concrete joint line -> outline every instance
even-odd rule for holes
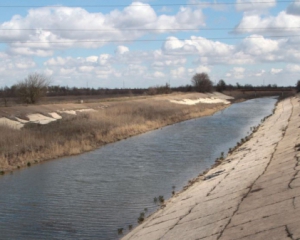
[[[173,226],[169,228],[169,230],[165,232],[161,238],[159,238],[159,240],[163,239],[164,236],[173,229],[175,228],[173,227],[176,227],[183,218],[190,214],[193,209],[198,205],[200,204],[198,203],[196,204],[192,207],[190,209],[187,214],[179,218],[179,219]]]
[[[285,225],[285,230],[287,234],[287,237],[293,240],[295,240],[293,237],[293,235],[289,230],[287,225]]]
[[[272,230],[278,229],[286,226],[281,226],[273,228],[272,228],[265,230],[257,232],[256,232],[253,234],[244,236],[240,238],[234,240],[238,240],[241,239],[242,240],[253,235],[256,235],[260,233],[266,232]]]
[[[221,182],[227,178],[227,176],[231,173],[229,172],[228,172],[223,179],[218,182],[207,194],[206,196],[209,197],[207,196],[211,196],[210,195]]]
[[[293,203],[292,201],[293,207],[295,210],[296,208],[295,202],[296,198],[296,197],[293,197]]]
[[[280,201],[265,205],[252,209],[249,209],[249,210],[236,214],[238,215],[253,211],[254,210],[258,210],[260,208],[264,208],[268,206],[270,206],[290,200],[290,198],[288,198]],[[300,192],[299,195],[293,197],[293,203],[292,201],[294,208],[296,208],[295,205],[295,201],[296,197],[300,197]],[[277,215],[279,213],[274,213],[276,214],[268,215],[268,217],[273,215]],[[233,226],[237,226],[239,225],[235,225]],[[242,224],[244,224],[243,222]]]
[[[298,176],[299,171],[300,170],[296,171],[289,183],[288,185],[289,189],[293,189],[293,187],[291,185],[296,178],[297,174]]]

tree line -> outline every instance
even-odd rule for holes
[[[51,85],[51,81],[44,75],[37,73],[28,74],[28,77],[14,85],[9,87],[0,88],[0,97],[6,107],[10,98],[18,99],[18,103],[33,104],[38,102],[42,97],[46,96],[50,97],[55,96],[110,96],[123,95],[121,96],[130,95],[141,95],[146,94],[150,95],[161,94],[167,94],[173,92],[210,92],[217,91],[222,92],[228,90],[235,90],[237,89],[245,91],[251,91],[283,89],[283,88],[276,85],[259,86],[255,86],[248,84],[242,85],[238,83],[235,85],[227,84],[222,78],[215,86],[207,73],[198,73],[193,76],[191,80],[191,83],[184,86],[175,87],[171,87],[168,83],[161,86],[155,86],[147,88],[136,88],[132,89],[118,88],[113,89],[103,88],[82,88],[63,86]],[[297,81],[296,88],[297,92],[300,92],[300,80]],[[284,89],[291,89],[295,87],[286,87]]]

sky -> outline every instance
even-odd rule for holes
[[[111,88],[145,88],[168,83],[173,87],[191,84],[191,78],[197,73],[207,72],[214,84],[222,79],[228,84],[244,84],[261,85],[276,84],[280,86],[294,86],[300,77],[300,0],[214,0],[210,1],[190,0],[170,0],[166,1],[148,0],[139,1],[119,0],[102,1],[96,0],[48,0],[40,1],[2,0],[0,4],[0,87],[11,86],[23,80],[31,73],[41,73],[48,77],[53,85],[76,87]]]

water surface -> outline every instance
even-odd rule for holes
[[[8,174],[0,178],[0,239],[118,239],[117,229],[122,227],[127,229],[130,224],[135,226],[140,212],[148,207],[148,213],[156,209],[153,198],[162,194],[166,199],[171,196],[172,186],[176,186],[176,190],[180,190],[187,182],[212,165],[221,152],[227,152],[228,148],[233,146],[250,131],[250,127],[259,124],[261,119],[272,113],[276,99],[270,98],[261,98],[235,104],[215,115],[187,121],[170,126],[115,143],[107,145],[95,151],[77,156],[51,161]]]

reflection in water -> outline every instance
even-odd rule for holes
[[[144,208],[148,208],[148,213],[157,209],[152,198],[162,195],[166,198],[171,197],[172,186],[176,186],[176,190],[180,190],[188,181],[213,164],[216,157],[219,157],[221,152],[225,152],[250,131],[250,127],[259,124],[261,119],[272,112],[276,99],[262,98],[235,104],[212,116],[186,121],[109,145],[92,152],[73,157],[52,161],[6,175],[0,178],[0,229],[0,239],[118,239],[117,229],[122,227],[127,230],[129,224],[136,225],[138,216]]]

